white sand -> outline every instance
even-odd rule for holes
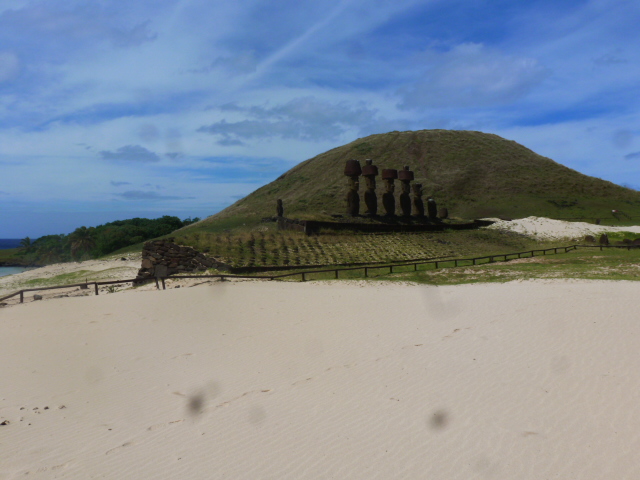
[[[603,226],[582,222],[572,222],[532,216],[525,218],[507,221],[496,219],[494,224],[485,228],[510,231],[534,237],[543,240],[557,240],[576,239],[581,240],[587,235],[598,236],[606,232],[631,232],[640,234],[640,226],[627,226],[621,227]]]
[[[442,287],[377,284],[286,284],[274,282],[220,283],[189,288],[48,300],[0,309],[1,367],[0,419],[11,423],[0,427],[0,479],[125,479],[509,479],[640,479],[640,407],[640,323],[636,319],[640,306],[636,282],[530,282]]]

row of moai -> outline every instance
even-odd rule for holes
[[[423,193],[422,184],[410,184],[414,179],[414,174],[407,165],[401,170],[389,169],[382,169],[382,179],[385,183],[385,192],[382,196],[382,203],[386,216],[391,217],[396,216],[395,183],[396,179],[400,181],[402,191],[399,197],[400,209],[404,217],[412,216],[412,206],[414,217],[425,218],[425,207],[422,199]],[[366,207],[365,215],[374,216],[378,215],[378,198],[376,192],[376,176],[378,176],[378,167],[372,164],[372,160],[367,159],[365,165],[361,166],[359,160],[352,159],[346,162],[344,173],[348,178],[347,207],[347,215],[356,216],[360,214],[359,179],[360,174],[365,178],[366,188],[364,195],[364,200]],[[427,217],[434,221],[438,219],[438,212],[437,205],[434,199],[429,197],[427,201]],[[440,216],[446,218],[446,209],[442,209]],[[413,191],[413,201],[409,195]]]

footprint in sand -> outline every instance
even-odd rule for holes
[[[189,358],[187,357],[194,355],[191,353],[187,353],[183,354],[177,355],[173,357],[172,358],[172,359],[183,358]]]
[[[242,398],[253,394],[260,393],[269,393],[273,391],[273,389],[263,389],[261,390],[248,391],[230,400],[221,403],[215,406],[216,408],[229,406],[232,403]]]
[[[447,338],[451,338],[454,334],[462,330],[459,328],[455,328],[452,333],[444,337],[443,336],[443,340]],[[468,330],[472,328],[473,327],[468,327],[463,330]]]
[[[180,423],[184,421],[184,419],[180,419],[180,420],[171,421],[167,423],[165,423],[153,425],[147,428],[148,431],[153,431],[166,428],[172,425]]]
[[[121,445],[113,448],[105,452],[105,455],[109,455],[118,451],[129,446],[131,446],[135,444],[134,442],[126,442]]]

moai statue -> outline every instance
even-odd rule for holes
[[[402,193],[400,195],[400,204],[403,216],[408,217],[411,215],[410,182],[414,180],[414,173],[411,171],[409,166],[404,166],[403,170],[398,171],[398,177],[401,182]]]
[[[438,217],[442,220],[443,220],[447,219],[449,215],[448,210],[446,207],[442,207],[438,209]]]
[[[358,178],[362,172],[362,170],[359,161],[353,159],[347,161],[345,167],[344,174],[349,177],[348,184],[349,189],[346,196],[347,204],[347,214],[353,216],[359,215],[359,211],[360,201],[358,192],[359,188],[359,182]]]
[[[284,216],[283,203],[281,199],[277,199],[277,215],[278,217],[282,217]]]
[[[377,196],[375,192],[376,186],[376,180],[375,178],[378,174],[378,167],[372,164],[372,159],[366,159],[366,165],[362,169],[362,174],[365,178],[366,184],[366,190],[364,196],[365,203],[367,208],[366,214],[373,216],[377,215]]]
[[[431,221],[436,221],[437,219],[437,205],[434,199],[430,197],[427,201],[427,212],[428,216]]]
[[[423,218],[425,214],[424,204],[422,198],[423,192],[422,188],[422,184],[415,184],[415,182],[412,186],[413,193],[414,195],[413,200],[413,204],[414,210],[416,217]]]
[[[382,201],[387,216],[395,216],[395,202],[394,191],[395,187],[394,184],[394,180],[398,178],[398,171],[395,169],[382,169],[382,179],[384,180],[386,188],[386,192],[383,194]]]

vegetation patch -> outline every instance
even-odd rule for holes
[[[369,264],[406,261],[416,259],[442,258],[477,255],[531,248],[541,244],[521,235],[485,230],[376,234],[337,233],[308,236],[301,232],[277,230],[271,226],[262,225],[251,231],[244,231],[220,233],[202,232],[187,233],[177,237],[176,242],[188,245],[215,258],[220,261],[233,267],[262,267],[329,266],[336,265]]]
[[[636,282],[640,277],[640,251],[636,249],[629,250],[621,249],[606,249],[602,251],[586,248],[555,255],[537,256],[527,259],[478,265],[436,269],[432,266],[425,267],[417,272],[395,273],[386,277],[390,280],[399,280],[438,285],[496,282],[504,282],[516,280],[551,279],[631,280]]]
[[[86,270],[80,270],[78,271],[62,274],[50,277],[30,279],[21,283],[27,288],[39,286],[52,286],[72,284],[83,283],[91,277],[95,272]]]
[[[77,260],[84,260],[101,257],[120,250],[124,250],[133,246],[139,252],[141,243],[150,239],[168,235],[174,231],[197,222],[199,218],[182,220],[177,217],[164,216],[157,219],[134,218],[134,219],[111,222],[97,227],[79,227],[72,233],[68,235],[49,235],[41,237],[33,241],[28,237],[21,241],[21,248],[13,249],[10,253],[0,250],[0,261],[42,265]]]

